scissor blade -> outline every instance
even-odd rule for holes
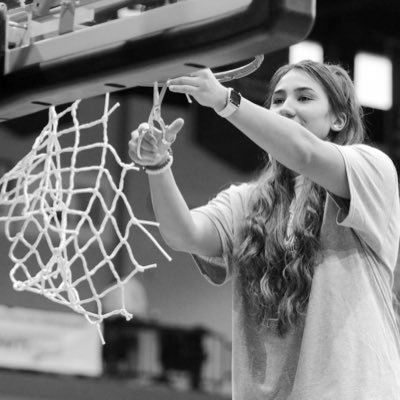
[[[158,83],[156,80],[153,85],[153,107],[155,106],[159,106],[160,104],[160,98],[158,88]]]

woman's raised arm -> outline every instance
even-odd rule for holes
[[[176,136],[183,126],[183,119],[176,119],[167,129],[166,134],[167,144],[162,142],[162,132],[154,127],[152,134],[148,127],[142,125],[136,130],[132,132],[131,139],[129,143],[129,155],[136,164],[149,167],[149,182],[153,207],[156,218],[160,225],[159,229],[163,238],[170,247],[178,251],[182,251],[205,256],[220,256],[222,251],[222,245],[217,230],[208,218],[198,213],[191,213],[176,183],[170,168],[154,173],[160,165],[165,164],[167,159],[171,156],[168,151],[170,144],[175,140]]]

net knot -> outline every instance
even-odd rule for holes
[[[26,290],[26,285],[22,282],[18,281],[13,283],[13,288],[17,291],[22,291]]]

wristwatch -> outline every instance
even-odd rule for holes
[[[220,111],[216,113],[222,117],[226,118],[230,116],[236,111],[239,109],[241,101],[241,94],[232,88],[229,88],[228,96],[227,98],[227,102],[226,106]]]

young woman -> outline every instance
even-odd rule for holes
[[[167,141],[163,141],[159,130],[148,134],[143,124],[133,134],[129,145],[132,161],[145,166],[148,172],[154,209],[164,238],[173,249],[192,253],[203,274],[216,285],[232,278],[233,288],[233,398],[237,400],[394,400],[400,398],[400,338],[392,303],[393,273],[397,257],[400,231],[400,213],[397,176],[393,163],[384,153],[365,144],[361,109],[356,99],[353,85],[347,73],[339,66],[305,61],[297,64],[284,66],[277,71],[269,86],[270,93],[264,108],[260,107],[221,85],[209,70],[171,80],[168,87],[171,91],[190,95],[201,105],[213,108],[268,153],[269,159],[260,176],[253,182],[232,186],[217,195],[209,204],[194,210],[189,210],[176,185],[170,168],[172,156],[168,149],[183,124],[181,119],[174,121],[167,130]],[[139,139],[144,133],[140,159],[138,153]]]

